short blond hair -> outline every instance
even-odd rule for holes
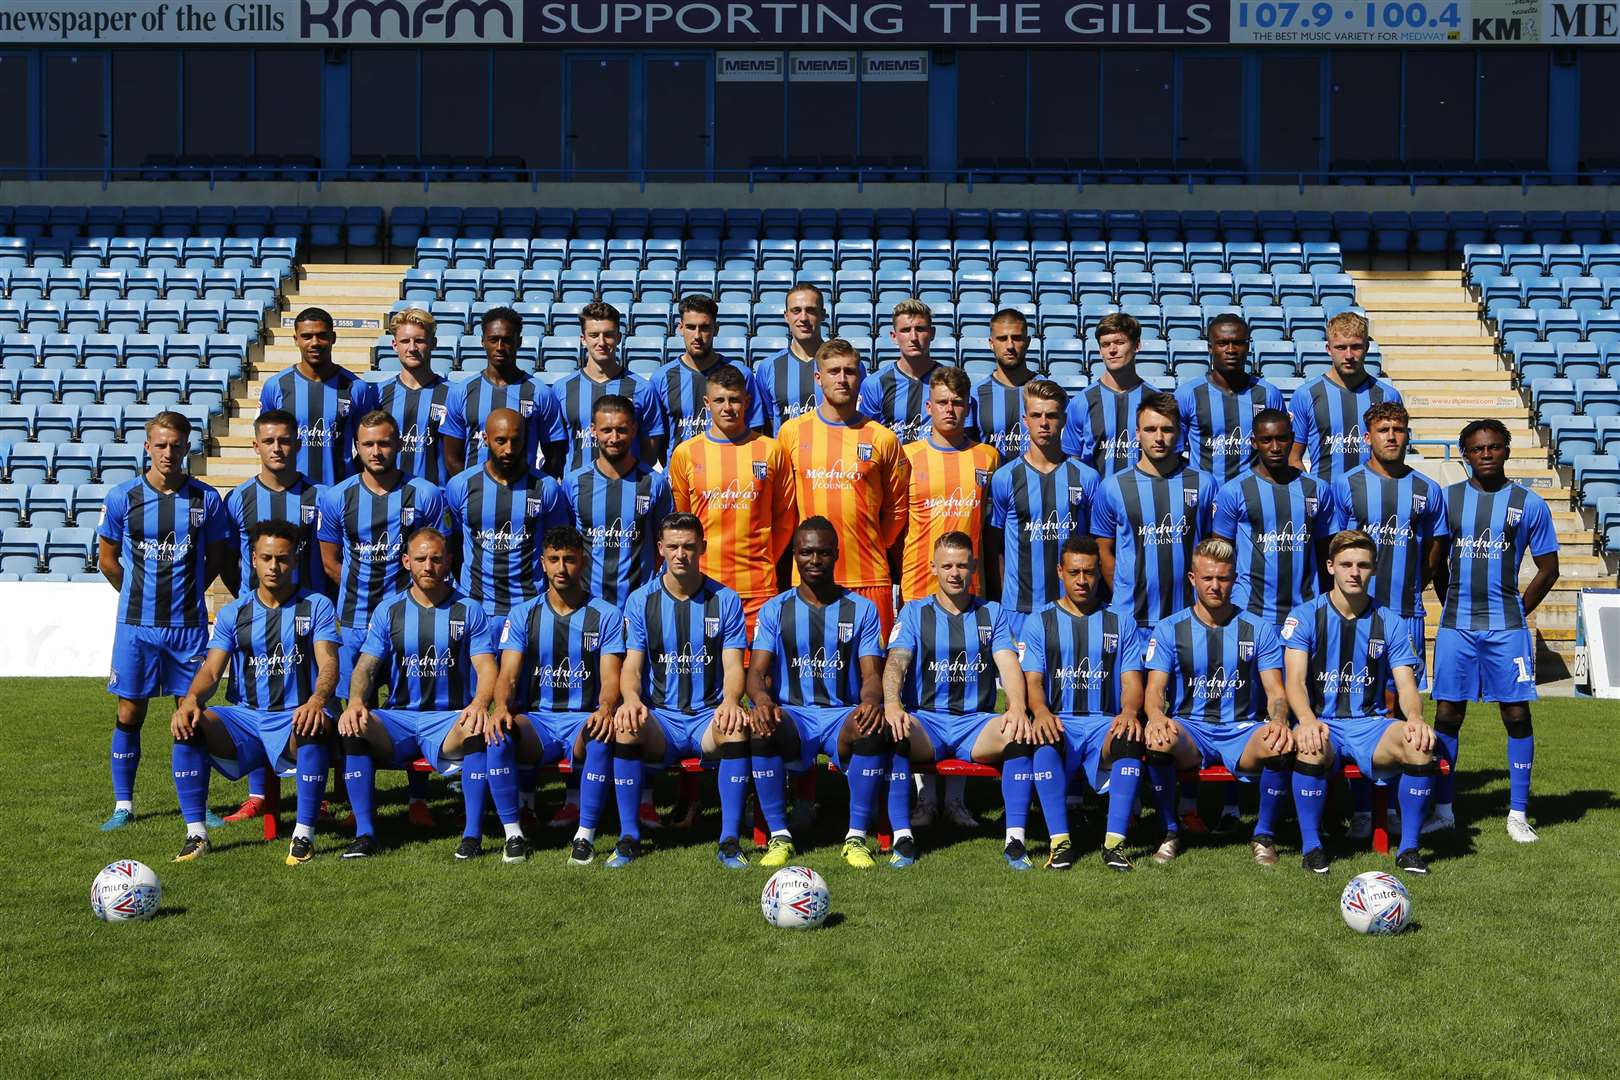
[[[398,329],[404,325],[413,325],[421,327],[425,332],[428,338],[436,338],[436,320],[429,312],[421,308],[411,307],[395,312],[389,320],[389,329],[391,334],[397,334]]]
[[[1361,315],[1352,311],[1345,311],[1334,316],[1326,322],[1325,335],[1330,336],[1336,335],[1347,338],[1358,339],[1364,342],[1371,341],[1368,321]]]
[[[833,338],[824,342],[817,350],[814,359],[818,369],[825,360],[838,356],[849,356],[859,361],[860,357],[858,351],[852,343],[846,339],[840,338]]]
[[[1194,558],[1201,557],[1229,565],[1235,565],[1235,549],[1233,544],[1224,538],[1211,536],[1200,541],[1195,547],[1193,553]]]
[[[896,320],[902,316],[912,316],[925,318],[932,327],[932,312],[930,307],[922,301],[914,297],[910,297],[896,304],[893,309],[891,319]]]

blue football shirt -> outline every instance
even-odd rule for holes
[[[365,629],[374,608],[386,595],[409,584],[409,576],[400,562],[406,536],[420,525],[444,529],[446,514],[442,490],[417,477],[402,477],[395,489],[379,495],[366,485],[362,473],[321,491],[316,540],[337,544],[342,551],[342,577],[338,584],[337,608],[339,625],[348,631]]]
[[[359,419],[377,406],[376,389],[347,369],[335,367],[325,380],[308,379],[295,365],[269,378],[260,389],[260,414],[279,408],[288,411],[297,419],[300,444],[295,461],[297,470],[311,482],[322,486],[334,484],[355,473],[354,442]]]
[[[1072,532],[1090,533],[1091,515],[1101,480],[1096,471],[1076,458],[1069,458],[1045,474],[1021,458],[999,468],[991,479],[989,524],[1001,532],[1003,559],[1001,603],[1011,611],[1029,614],[1058,598],[1062,588],[1055,571],[1062,545]]]
[[[489,414],[499,407],[518,412],[525,424],[526,444],[532,466],[540,467],[543,462],[545,445],[564,443],[568,434],[559,404],[551,389],[529,373],[523,372],[519,381],[503,386],[493,385],[485,371],[474,378],[453,383],[448,400],[446,417],[441,429],[443,436],[463,440],[465,469],[480,465],[488,458],[484,429]]]
[[[568,452],[564,475],[594,462],[599,454],[592,428],[595,403],[605,395],[624,396],[632,402],[640,436],[649,439],[663,438],[669,428],[663,404],[649,381],[632,373],[598,383],[580,370],[571,373],[552,385],[552,391],[557,399],[568,435]]]
[[[1217,627],[1205,623],[1190,606],[1156,624],[1143,655],[1146,670],[1167,673],[1166,713],[1178,720],[1189,719],[1208,724],[1229,724],[1266,720],[1267,712],[1261,672],[1284,670],[1283,646],[1275,628],[1269,622],[1238,610],[1226,625]]]
[[[478,686],[472,658],[496,655],[495,628],[482,606],[452,590],[441,603],[431,606],[421,604],[408,588],[387,598],[372,614],[361,652],[384,661],[389,689],[388,708],[409,711],[461,710],[471,703]]]
[[[786,705],[826,707],[859,705],[861,688],[860,657],[884,657],[879,617],[875,605],[865,597],[847,590],[841,598],[823,606],[806,601],[795,587],[768,600],[757,615],[751,663],[760,663],[762,652],[771,655],[771,685],[776,702]]]
[[[1440,626],[1471,631],[1517,629],[1526,625],[1518,584],[1520,567],[1526,550],[1534,557],[1558,551],[1559,543],[1549,509],[1540,495],[1517,483],[1509,483],[1493,493],[1480,490],[1467,480],[1445,488],[1447,526],[1452,537],[1449,558],[1450,578]]]
[[[803,361],[793,354],[789,347],[756,361],[753,367],[754,390],[759,397],[768,433],[774,433],[786,421],[813,409],[821,402],[820,391],[815,379],[815,365],[813,361]]]
[[[276,608],[267,607],[254,589],[220,608],[208,648],[227,652],[231,661],[231,680],[226,699],[232,704],[265,711],[296,709],[308,701],[317,683],[318,665],[313,646],[317,641],[337,645],[339,641],[334,608],[329,598],[314,592],[298,592]]]
[[[298,527],[300,534],[298,557],[295,569],[295,585],[325,592],[330,588],[320,557],[315,531],[318,518],[318,501],[322,488],[299,476],[286,491],[275,491],[265,486],[259,477],[255,477],[239,485],[226,496],[225,509],[238,549],[243,594],[257,587],[258,581],[252,565],[249,535],[253,527],[263,521],[286,521]]]
[[[1231,602],[1277,626],[1294,606],[1317,595],[1323,571],[1317,560],[1317,541],[1325,541],[1331,527],[1331,507],[1323,496],[1325,486],[1318,478],[1302,473],[1288,484],[1279,484],[1250,471],[1225,484],[1217,494],[1210,534],[1233,540],[1236,552],[1236,581]]]
[[[519,652],[523,657],[522,678],[518,684],[519,700],[513,706],[555,712],[592,712],[601,704],[601,655],[624,655],[624,618],[618,609],[594,597],[567,615],[556,612],[548,595],[543,594],[512,609],[503,622],[499,642],[502,652]]]
[[[403,472],[442,487],[449,479],[440,432],[447,419],[452,384],[442,376],[436,376],[431,384],[415,389],[407,387],[398,377],[384,384],[378,393],[378,407],[391,415],[399,426],[401,446],[396,466]]]
[[[1028,431],[1023,422],[1024,401],[1022,387],[1013,387],[999,381],[993,373],[982,378],[970,390],[970,411],[967,426],[977,439],[996,448],[1004,465],[1026,453],[1030,444]]]
[[[1211,475],[1219,485],[1254,467],[1259,455],[1252,443],[1254,415],[1265,409],[1286,410],[1286,403],[1280,389],[1262,379],[1253,379],[1245,390],[1234,392],[1218,387],[1207,374],[1203,379],[1178,387],[1175,396],[1182,419],[1182,444],[1194,467]]]
[[[876,420],[892,432],[902,445],[932,435],[932,425],[924,410],[929,391],[927,377],[915,378],[907,374],[894,362],[884,366],[876,374],[862,380],[856,405],[861,413]]]
[[[1091,531],[1096,537],[1114,540],[1115,562],[1111,609],[1130,614],[1140,626],[1148,626],[1193,603],[1192,589],[1186,578],[1195,545],[1209,534],[1217,487],[1209,476],[1185,464],[1171,476],[1160,477],[1135,466],[1118,472],[1101,482],[1091,517]]]
[[[711,427],[712,419],[706,401],[707,375],[721,366],[733,362],[714,353],[711,364],[701,372],[687,366],[681,356],[670,361],[657,370],[651,378],[651,393],[659,400],[668,428],[670,450]],[[745,376],[748,401],[746,421],[749,428],[762,431],[765,426],[765,405],[754,384],[752,372],[740,359],[734,364]]]
[[[975,597],[960,614],[951,614],[940,605],[937,595],[909,602],[902,608],[890,641],[890,650],[903,650],[912,654],[902,689],[902,703],[908,708],[961,714],[997,711],[998,672],[993,653],[1004,650],[1016,653],[1017,645],[1000,604]]]
[[[633,591],[649,581],[658,568],[657,531],[662,519],[673,511],[672,495],[666,474],[640,462],[634,471],[622,479],[609,477],[593,464],[568,475],[563,482],[564,495],[573,512],[575,525],[586,541],[588,558],[587,591],[620,608]]]
[[[492,478],[486,465],[463,471],[451,480],[443,495],[462,549],[457,583],[462,593],[484,605],[492,615],[503,615],[516,605],[540,595],[546,587],[542,561],[542,542],[545,532],[554,525],[572,524],[573,516],[559,482],[532,469],[507,484]]]
[[[1379,604],[1408,619],[1426,613],[1421,589],[1425,547],[1434,539],[1450,535],[1444,496],[1439,484],[1416,470],[1397,480],[1362,466],[1335,478],[1326,495],[1334,513],[1331,532],[1353,529],[1365,530],[1377,545],[1375,572],[1369,591]]]
[[[1322,720],[1388,716],[1385,687],[1393,683],[1393,668],[1417,669],[1418,660],[1405,619],[1372,601],[1359,617],[1347,618],[1333,604],[1328,592],[1291,610],[1280,632],[1286,650],[1302,652],[1309,658],[1307,685],[1314,713]]]
[[[161,628],[206,627],[205,592],[206,551],[211,544],[231,541],[231,530],[223,502],[213,487],[190,477],[173,493],[164,493],[151,486],[143,473],[110,489],[104,501],[97,532],[100,537],[118,546],[124,580],[118,601],[117,618],[122,624]]]
[[[1105,478],[1134,466],[1140,458],[1140,445],[1137,438],[1136,414],[1143,397],[1154,389],[1144,382],[1127,392],[1115,391],[1099,381],[1091,384],[1069,399],[1061,447],[1066,454],[1076,456],[1094,468]]]
[[[1046,606],[1025,622],[1022,671],[1042,675],[1048,706],[1054,714],[1116,716],[1121,710],[1121,674],[1143,670],[1143,650],[1147,636],[1129,617],[1104,608],[1085,615],[1075,615],[1056,602]]]
[[[1372,404],[1385,401],[1402,403],[1402,395],[1393,384],[1368,375],[1357,389],[1351,391],[1323,374],[1308,380],[1294,392],[1288,407],[1293,419],[1294,442],[1303,446],[1310,473],[1330,480],[1367,462],[1370,452],[1362,426],[1362,417]]]
[[[642,693],[647,706],[691,714],[713,708],[720,703],[724,689],[723,650],[746,648],[745,621],[739,595],[706,576],[695,594],[680,600],[667,590],[661,575],[633,592],[626,607],[626,648],[645,654]]]

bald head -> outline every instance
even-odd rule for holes
[[[485,439],[489,454],[489,467],[498,474],[505,477],[515,477],[525,471],[529,466],[526,443],[526,424],[517,412],[507,408],[496,408],[488,414],[484,427]]]

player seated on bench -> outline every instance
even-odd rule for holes
[[[784,760],[800,771],[812,767],[821,752],[837,763],[848,779],[850,807],[842,858],[851,866],[863,870],[875,865],[866,837],[876,798],[890,769],[894,744],[884,718],[882,698],[883,650],[878,611],[871,600],[838,584],[833,577],[839,554],[838,535],[829,519],[816,515],[799,524],[792,537],[792,553],[800,585],[768,600],[759,613],[747,675],[754,785],[771,836],[761,866],[782,867],[796,854],[788,824]]]
[[[1339,760],[1348,758],[1369,780],[1385,780],[1399,773],[1400,841],[1395,865],[1405,872],[1423,874],[1429,871],[1418,850],[1419,836],[1433,784],[1435,732],[1424,720],[1416,679],[1418,661],[1408,621],[1374,601],[1367,591],[1377,563],[1376,545],[1365,531],[1346,529],[1329,541],[1327,569],[1333,583],[1330,591],[1291,610],[1281,631],[1286,651],[1286,685],[1289,704],[1296,719],[1295,803],[1300,825],[1305,869],[1326,874],[1330,864],[1319,835],[1326,801],[1327,778]],[[1401,720],[1390,716],[1386,688],[1393,682]]]
[[[565,758],[573,765],[583,761],[579,822],[568,860],[578,866],[593,862],[595,834],[611,767],[614,715],[620,700],[620,674],[624,652],[623,617],[616,608],[586,592],[584,582],[587,559],[583,536],[569,524],[549,528],[542,539],[543,568],[550,589],[511,610],[500,634],[501,666],[486,733],[491,794],[499,807],[510,783],[511,798],[518,798],[515,766],[531,767]],[[626,809],[633,820],[637,814],[634,803]]]
[[[332,721],[328,711],[337,681],[339,639],[333,605],[324,595],[298,588],[295,582],[303,548],[299,527],[287,521],[263,520],[249,530],[249,547],[259,586],[220,609],[207,655],[171,720],[173,774],[187,839],[175,862],[198,860],[210,851],[205,819],[210,771],[234,780],[269,765],[281,773],[297,769],[297,821],[286,864],[298,865],[312,858],[316,822],[327,779]],[[205,707],[227,670],[231,676],[227,706]]]
[[[954,530],[936,540],[931,561],[937,589],[932,595],[906,604],[897,620],[884,671],[885,711],[892,734],[916,763],[957,758],[1001,766],[1006,825],[1006,859],[1017,869],[1027,868],[1023,837],[1034,783],[1029,723],[1016,643],[1000,605],[971,593],[978,566],[969,536]],[[890,866],[907,867],[916,859],[907,802],[893,796],[894,785],[902,785],[909,797],[910,778],[903,766],[906,757],[897,752],[891,776],[890,816],[894,839]],[[1007,694],[1007,710],[996,712],[998,677]]]
[[[1237,608],[1231,601],[1235,577],[1233,544],[1221,538],[1206,538],[1195,547],[1188,577],[1195,594],[1194,604],[1158,623],[1147,643],[1143,659],[1148,673],[1145,698],[1147,762],[1155,806],[1168,832],[1153,858],[1162,866],[1181,854],[1182,843],[1175,811],[1175,772],[1220,764],[1241,780],[1251,780],[1265,768],[1285,770],[1294,748],[1283,677],[1284,660],[1282,642],[1269,622]],[[1256,863],[1267,866],[1278,863],[1274,834],[1275,801],[1262,799],[1251,847]]]
[[[717,757],[721,815],[717,860],[727,869],[747,868],[739,837],[749,778],[748,712],[743,706],[745,622],[739,594],[703,574],[698,563],[706,547],[701,521],[689,512],[666,515],[658,527],[658,555],[665,571],[631,594],[626,607],[626,655],[621,671],[622,702],[615,715],[614,785],[620,811],[621,839],[607,867],[622,868],[640,856],[639,823],[632,808],[639,804],[644,761],[671,766],[690,756]]]
[[[409,588],[387,598],[372,614],[350,684],[348,709],[338,719],[345,752],[345,776],[357,834],[343,858],[364,858],[376,854],[374,815],[376,767],[405,768],[420,756],[442,775],[460,774],[466,820],[464,834],[454,853],[457,859],[471,859],[482,853],[481,824],[487,793],[485,726],[497,676],[494,635],[483,607],[454,590],[446,537],[434,527],[422,526],[409,535],[402,558],[411,579]],[[508,838],[520,837],[515,796],[509,808],[498,808]],[[385,676],[389,691],[387,708],[372,709],[365,705]]]
[[[1052,839],[1047,868],[1061,871],[1074,865],[1065,794],[1070,776],[1083,770],[1092,788],[1109,800],[1101,860],[1113,871],[1134,869],[1123,847],[1143,768],[1143,730],[1140,718],[1144,683],[1142,654],[1145,635],[1130,616],[1102,608],[1099,551],[1095,538],[1074,533],[1063,543],[1056,571],[1065,595],[1025,619],[1023,665],[1036,745],[1033,758],[1035,785]]]

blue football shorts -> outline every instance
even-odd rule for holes
[[[933,745],[936,762],[950,759],[971,760],[972,750],[980,733],[988,723],[997,718],[1000,714],[988,712],[970,712],[961,714],[929,710],[908,710],[920,723]]]
[[[139,701],[165,695],[179,697],[186,694],[207,653],[208,631],[206,627],[147,627],[118,622],[115,629],[108,692],[124,699]]]
[[[214,706],[206,710],[219,718],[236,748],[235,760],[213,756],[214,768],[228,780],[237,780],[251,772],[267,766],[273,767],[278,775],[287,776],[296,774],[295,761],[288,752],[293,730],[292,718],[294,710],[261,710],[238,706]]]
[[[1397,722],[1388,717],[1319,718],[1328,726],[1333,749],[1341,762],[1353,761],[1367,780],[1385,780],[1401,771],[1399,766],[1378,770],[1374,769],[1374,754],[1379,743],[1390,725]]]
[[[1431,695],[1437,701],[1523,702],[1537,700],[1534,643],[1528,628],[1480,631],[1441,627],[1437,633]]]
[[[1246,721],[1227,724],[1209,723],[1193,719],[1176,718],[1177,723],[1193,742],[1200,753],[1203,767],[1221,764],[1238,779],[1252,779],[1258,772],[1240,774],[1239,762],[1254,732],[1263,725],[1258,721]]]
[[[393,766],[403,769],[418,757],[424,758],[440,775],[450,775],[461,770],[460,758],[450,759],[443,753],[443,743],[460,718],[461,710],[426,710],[422,711],[379,709],[372,711],[372,716],[386,728],[393,745]]]

